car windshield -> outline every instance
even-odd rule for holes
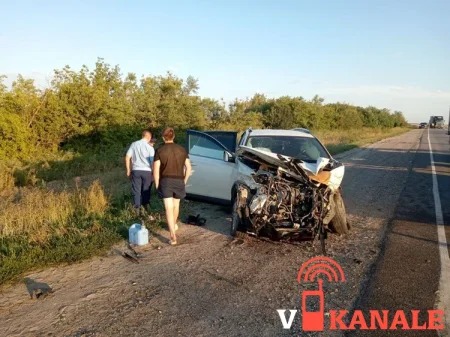
[[[275,153],[299,159],[306,162],[316,162],[319,157],[329,158],[328,154],[321,144],[314,138],[304,137],[280,136],[250,136],[246,142],[246,146],[268,152]]]

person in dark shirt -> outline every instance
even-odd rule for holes
[[[162,135],[165,144],[159,147],[156,151],[153,170],[155,186],[161,198],[163,198],[167,220],[170,232],[171,240],[171,245],[177,245],[176,232],[178,228],[177,222],[179,213],[180,199],[185,198],[186,194],[185,187],[192,170],[188,154],[185,148],[179,145],[174,143],[175,133],[173,128],[165,128]]]

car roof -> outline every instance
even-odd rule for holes
[[[314,136],[309,133],[301,131],[293,130],[268,129],[259,129],[255,130],[252,130],[250,134],[249,133],[249,137],[254,136],[278,136],[295,137],[314,138]]]

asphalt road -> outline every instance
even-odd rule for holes
[[[51,268],[31,273],[27,277],[50,285],[55,292],[44,300],[30,301],[23,283],[0,290],[0,336],[268,336],[433,336],[437,336],[436,331],[365,331],[361,332],[329,331],[329,315],[325,315],[325,331],[317,333],[303,332],[301,316],[301,298],[303,291],[317,289],[317,284],[302,284],[297,281],[297,274],[303,263],[320,254],[320,245],[313,245],[309,242],[296,245],[274,243],[248,238],[232,241],[229,236],[230,214],[219,206],[189,202],[190,211],[207,219],[206,227],[180,225],[179,246],[171,247],[167,242],[167,231],[151,232],[151,244],[140,251],[142,257],[139,264],[134,264],[113,252],[107,257],[97,258],[74,265]],[[441,268],[427,131],[418,129],[338,156],[346,165],[343,188],[348,217],[354,229],[347,236],[331,235],[327,241],[328,255],[340,264],[345,274],[345,283],[324,282],[325,311],[344,309],[349,310],[432,310],[437,302]],[[445,225],[450,223],[450,163],[449,138],[443,130],[431,130],[430,135]],[[284,329],[276,309],[299,310],[290,329]],[[317,309],[314,302],[307,310]],[[447,227],[446,236],[450,243],[450,234]]]
[[[370,273],[370,281],[367,288],[362,293],[355,307],[366,311],[371,310],[403,310],[408,313],[412,310],[421,310],[420,319],[425,323],[428,317],[427,310],[433,310],[439,298],[438,294],[441,269],[441,263],[439,255],[439,245],[444,246],[444,242],[439,242],[436,222],[435,201],[433,190],[432,172],[429,143],[432,148],[442,210],[447,244],[443,247],[447,255],[450,248],[450,185],[450,162],[449,137],[444,130],[430,129],[429,133],[430,143],[428,139],[428,129],[421,134],[417,150],[412,159],[412,164],[409,168],[409,174],[395,210],[395,214],[388,226],[381,253],[376,263]],[[361,331],[357,333],[348,333],[348,336],[437,336],[436,331]],[[450,303],[440,303],[449,307]],[[444,268],[450,268],[449,264]],[[450,279],[445,281],[450,283]]]

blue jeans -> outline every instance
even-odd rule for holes
[[[142,206],[146,206],[150,204],[150,199],[151,189],[153,182],[153,177],[151,171],[145,171],[137,170],[132,172],[132,185],[133,199],[135,208],[139,208]]]

